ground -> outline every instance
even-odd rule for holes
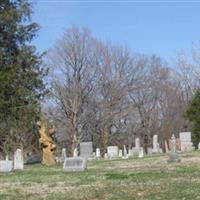
[[[25,170],[14,172],[7,174],[0,173],[0,200],[18,200],[23,199],[38,200],[42,200],[46,199],[51,200],[120,200],[132,200],[136,199],[141,200],[155,200],[159,199],[166,200],[193,200],[200,199],[200,152],[194,152],[182,154],[180,163],[167,163],[168,155],[163,155],[146,157],[142,159],[136,158],[125,160],[110,160],[90,161],[88,164],[88,169],[84,172],[68,173],[62,172],[62,166],[60,165],[49,167],[38,165],[25,166]]]

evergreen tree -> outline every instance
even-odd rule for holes
[[[196,93],[190,103],[186,111],[186,116],[191,123],[192,127],[192,139],[195,146],[197,149],[198,144],[200,141],[200,90],[199,88],[196,92]]]
[[[34,146],[37,138],[37,131],[35,127],[35,123],[40,113],[40,101],[46,90],[44,85],[43,78],[46,74],[46,70],[42,66],[41,60],[42,56],[36,52],[35,46],[31,45],[31,42],[36,35],[39,27],[36,23],[32,23],[30,18],[32,13],[31,4],[26,0],[1,0],[0,3],[0,142],[1,148],[5,153],[16,148],[18,146],[22,146],[25,148],[29,148],[30,146]]]

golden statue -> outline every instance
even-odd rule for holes
[[[55,154],[56,145],[55,145],[53,141],[52,136],[55,132],[55,129],[53,128],[50,129],[47,124],[47,122],[45,118],[43,116],[40,121],[37,122],[38,127],[39,129],[40,137],[39,141],[42,147],[42,164],[47,165],[52,165],[56,163],[54,154]]]

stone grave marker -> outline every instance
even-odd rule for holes
[[[83,142],[81,143],[80,144],[80,157],[85,157],[87,159],[92,159],[93,157],[93,146],[92,142]]]
[[[64,162],[64,161],[67,157],[66,152],[66,148],[62,148],[61,157],[61,161]]]
[[[21,149],[17,149],[14,154],[14,170],[23,170],[24,168],[24,164],[23,153]]]
[[[180,162],[180,160],[176,150],[176,139],[174,135],[172,135],[171,142],[171,150],[169,154],[169,158],[168,162]]]
[[[119,153],[118,150],[119,152],[118,147],[119,146],[108,146],[107,149],[107,154],[108,158],[117,158]]]
[[[96,157],[98,160],[101,156],[100,152],[100,148],[96,148]]]
[[[78,172],[83,171],[85,170],[87,166],[87,162],[86,158],[82,157],[69,157],[71,158],[66,158],[63,164],[63,171],[66,172]]]
[[[13,161],[9,160],[0,160],[0,172],[9,172],[13,171]]]
[[[189,151],[194,149],[193,147],[193,143],[191,141],[191,132],[182,132],[179,134],[181,149],[181,151]]]
[[[159,150],[158,138],[158,135],[154,135],[153,138],[153,146],[152,153],[159,153],[160,148]]]
[[[144,152],[143,147],[140,147],[139,155],[138,156],[139,158],[143,158],[144,156]]]

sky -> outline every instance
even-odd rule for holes
[[[200,39],[200,1],[117,1],[111,0],[105,1],[89,1],[45,0],[34,0],[33,8],[34,12],[32,19],[41,26],[38,37],[32,42],[35,44],[39,51],[46,51],[51,48],[62,35],[65,30],[71,26],[88,27],[96,38],[107,41],[110,41],[116,44],[124,45],[130,49],[134,53],[140,53],[150,55],[155,54],[167,60],[172,59],[180,50],[189,51],[193,44],[199,43]]]

